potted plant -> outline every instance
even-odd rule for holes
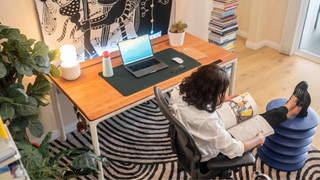
[[[52,133],[51,131],[46,135],[39,148],[33,147],[28,140],[15,140],[17,146],[21,155],[21,160],[28,174],[31,179],[68,179],[75,178],[88,175],[93,175],[98,174],[97,171],[99,171],[99,166],[97,160],[103,164],[107,169],[111,163],[103,156],[98,156],[88,147],[82,147],[65,150],[63,150],[58,153],[54,155],[54,151],[49,151],[49,142],[51,138]],[[59,160],[64,157],[66,157],[71,161],[65,166],[59,164]]]
[[[27,138],[26,133],[27,126],[32,135],[38,138],[42,135],[44,131],[41,123],[38,119],[40,115],[40,110],[39,106],[47,106],[51,101],[48,91],[51,89],[51,85],[45,77],[50,75],[58,79],[60,72],[56,67],[49,62],[58,60],[60,56],[59,49],[55,50],[49,51],[49,47],[43,42],[39,41],[35,43],[35,39],[29,39],[24,35],[20,33],[19,29],[10,28],[0,24],[0,38],[1,42],[0,51],[0,114],[4,123],[9,122],[8,128],[14,139],[18,139]],[[23,76],[34,76],[36,77],[33,84],[29,83],[26,88],[22,83]]]
[[[183,23],[180,21],[177,23],[173,23],[168,31],[170,45],[173,46],[182,46],[183,44],[185,33],[185,29],[189,26],[185,23]]]

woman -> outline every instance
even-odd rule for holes
[[[225,101],[229,101],[237,95],[225,97],[225,93],[229,85],[229,79],[225,70],[214,64],[210,64],[201,67],[190,76],[185,78],[182,83],[174,87],[170,97],[169,108],[171,112],[189,131],[193,136],[196,143],[202,155],[201,162],[205,162],[221,153],[227,156],[231,159],[238,156],[242,156],[243,153],[256,147],[262,146],[265,140],[264,136],[261,131],[254,138],[244,141],[239,141],[235,139],[226,131],[223,123],[216,111]],[[296,87],[293,94],[286,105],[271,110],[260,115],[273,127],[291,117],[296,116],[303,117],[307,115],[307,109],[310,104],[310,97],[307,91],[308,85],[305,81],[301,81]]]

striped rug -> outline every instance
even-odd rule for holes
[[[155,100],[153,99],[137,106],[113,117],[103,122],[98,125],[98,133],[101,152],[111,163],[110,167],[104,170],[104,175],[105,179],[187,179],[189,176],[183,171],[178,173],[177,166],[177,159],[170,149],[170,138],[167,137],[169,123],[161,113]],[[257,160],[255,166],[244,167],[237,173],[232,174],[235,179],[251,179],[252,172],[258,170],[263,173],[268,175],[274,179],[320,179],[320,150],[311,146],[305,166],[301,170],[293,172],[283,172],[272,168],[264,164],[257,155],[257,150],[252,151]],[[82,135],[76,131],[69,134],[66,142],[55,140],[50,143],[50,149],[55,150],[55,154],[58,153],[57,147],[67,149],[76,147],[87,146],[92,147],[91,137],[90,132],[86,134]],[[60,161],[61,165],[66,165],[71,159],[65,158]],[[97,179],[97,176],[89,176],[77,179]],[[170,95],[166,94],[167,98]]]

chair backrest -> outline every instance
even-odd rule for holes
[[[171,113],[168,108],[168,104],[163,95],[160,89],[156,86],[154,88],[154,93],[159,107],[164,116],[170,121],[170,125],[169,129],[171,138],[171,143],[172,151],[177,154],[179,163],[193,178],[195,172],[194,171],[199,168],[201,158],[201,154],[197,146],[196,145],[192,135]]]

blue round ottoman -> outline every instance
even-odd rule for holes
[[[273,168],[281,171],[285,171],[289,172],[299,170],[304,166],[313,137],[313,136],[316,131],[316,127],[319,122],[319,118],[316,112],[310,107],[308,109],[308,116],[303,118],[293,117],[278,125],[274,128],[275,134],[267,137],[264,145],[258,148],[257,151],[260,158],[264,163]],[[281,106],[285,105],[288,99],[275,99],[270,102],[267,106],[267,111]]]

